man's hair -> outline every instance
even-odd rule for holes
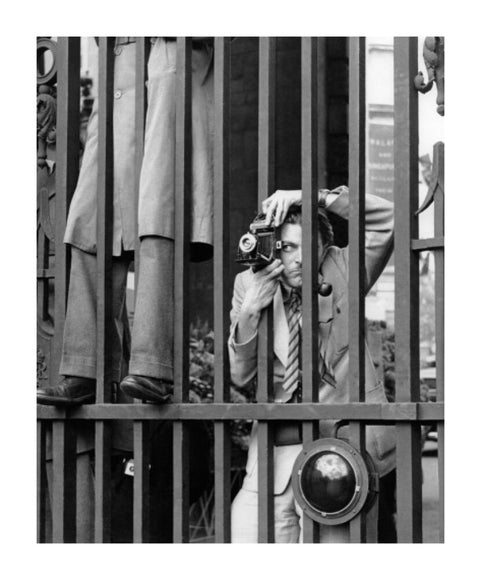
[[[318,212],[318,221],[319,231],[324,247],[327,247],[333,244],[334,238],[333,229],[327,215],[324,211],[320,210]],[[302,210],[301,206],[296,205],[290,207],[287,213],[287,215],[283,223],[286,224],[302,224]]]

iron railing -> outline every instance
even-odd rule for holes
[[[230,542],[230,482],[231,444],[228,432],[228,421],[240,419],[259,420],[259,542],[273,542],[273,420],[302,420],[304,443],[317,438],[319,419],[350,420],[351,444],[362,450],[365,445],[365,424],[395,423],[397,435],[397,527],[399,542],[422,542],[421,448],[420,427],[427,423],[439,425],[440,502],[443,506],[444,439],[443,434],[443,198],[435,198],[435,239],[419,240],[416,212],[418,204],[418,98],[412,81],[417,70],[417,38],[395,38],[395,257],[396,401],[388,404],[365,403],[364,341],[365,337],[364,228],[365,176],[365,38],[349,38],[349,166],[350,208],[349,231],[349,285],[350,403],[319,405],[316,385],[318,316],[313,272],[317,271],[316,196],[325,162],[324,140],[318,141],[325,126],[319,77],[325,55],[323,39],[301,38],[301,94],[304,287],[313,289],[303,293],[303,403],[279,405],[272,402],[272,312],[265,314],[260,332],[257,404],[230,402],[227,344],[230,306],[229,197],[230,74],[231,52],[229,39],[215,38],[214,259],[214,290],[215,380],[213,404],[189,403],[189,344],[188,275],[191,183],[191,39],[177,38],[177,97],[176,122],[174,403],[164,406],[140,404],[118,404],[113,401],[107,355],[110,327],[113,202],[113,38],[99,38],[99,160],[98,192],[97,403],[70,409],[38,406],[38,542],[45,541],[47,478],[45,472],[47,427],[51,425],[53,472],[51,499],[53,542],[76,542],[76,427],[81,422],[95,423],[95,542],[109,542],[111,530],[110,464],[112,419],[134,421],[134,504],[133,541],[148,541],[148,428],[150,421],[173,421],[174,542],[189,542],[189,423],[208,419],[214,423],[214,494],[215,542]],[[69,251],[62,241],[68,209],[78,175],[79,141],[78,98],[80,87],[80,38],[59,38],[56,49],[57,82],[57,157],[55,199],[54,272],[39,267],[40,282],[45,291],[45,274],[55,281],[55,310],[50,382],[57,379],[68,289]],[[436,251],[437,331],[437,403],[420,403],[419,376],[418,255],[424,250]],[[275,190],[275,75],[276,39],[262,37],[259,42],[258,204]],[[146,102],[145,85],[148,44],[145,38],[137,38],[136,123],[136,155],[137,195],[143,144]],[[362,516],[350,522],[350,542],[366,542],[366,525]],[[304,542],[318,542],[318,525],[304,517]],[[440,537],[443,541],[443,509],[441,505]],[[45,232],[40,229],[39,250],[43,247]]]

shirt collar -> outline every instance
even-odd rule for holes
[[[289,301],[291,297],[294,290],[294,288],[287,286],[281,279],[280,284],[280,285],[282,293],[283,301],[285,303]],[[299,288],[295,288],[296,293],[297,293],[301,301],[302,297],[301,287]]]

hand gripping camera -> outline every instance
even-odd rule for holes
[[[267,224],[265,220],[266,215],[262,213],[256,216],[249,228],[249,232],[243,235],[239,241],[237,253],[236,262],[252,267],[253,271],[257,271],[271,263],[280,256],[280,251],[282,247],[282,243],[279,237],[279,229]],[[317,290],[319,294],[326,297],[332,293],[332,285],[327,282],[323,282],[318,285]]]
[[[262,213],[256,216],[249,228],[249,232],[244,234],[239,241],[236,262],[252,267],[255,272],[271,263],[279,256],[279,252],[281,248],[281,242],[278,236],[278,229],[266,223],[265,219],[266,215]]]

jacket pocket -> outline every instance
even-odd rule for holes
[[[332,320],[332,338],[334,342],[334,346],[337,353],[342,352],[348,347],[348,342],[349,338],[348,331],[348,308],[347,301],[343,296],[338,302],[333,305],[333,314],[334,316]]]
[[[370,442],[369,446],[371,451],[373,450],[374,455],[380,460],[382,460],[394,451],[396,446],[396,435],[395,426],[391,425],[376,425],[367,427],[367,437]]]

